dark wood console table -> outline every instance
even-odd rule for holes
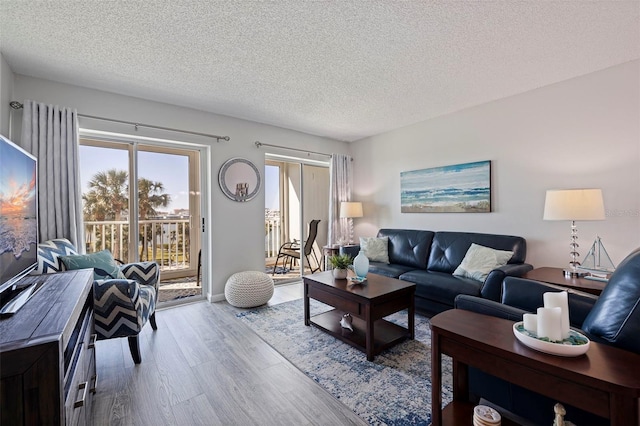
[[[522,276],[525,278],[557,285],[582,291],[596,295],[600,295],[607,283],[602,281],[592,280],[584,278],[577,278],[565,277],[562,268],[548,267],[541,267],[529,271]]]
[[[514,322],[459,309],[451,309],[431,318],[432,347],[432,425],[437,426],[463,420],[470,423],[473,415],[473,403],[469,402],[468,375],[468,365],[507,381],[602,417],[609,418],[612,426],[639,425],[640,375],[635,374],[640,355],[613,347],[592,342],[587,354],[577,357],[563,357],[545,354],[529,348],[515,339],[512,328]],[[453,362],[453,402],[441,411],[441,354],[451,355]]]
[[[93,316],[93,270],[89,269],[47,275],[26,277],[20,282],[46,280],[42,286],[25,305],[12,316],[0,319],[0,376],[1,384],[0,405],[0,425],[82,425],[90,423],[92,395],[95,391],[96,382],[95,355],[95,340]]]

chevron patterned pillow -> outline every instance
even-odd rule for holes
[[[64,264],[60,261],[60,256],[77,255],[78,253],[72,243],[66,239],[54,239],[38,244],[37,252],[37,267],[34,272],[36,274],[48,274],[60,272],[66,270]]]

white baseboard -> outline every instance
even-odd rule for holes
[[[208,293],[207,296],[207,300],[212,303],[226,300],[225,295],[223,294],[214,294]]]

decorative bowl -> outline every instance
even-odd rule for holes
[[[361,284],[366,282],[366,277],[365,277],[351,276],[353,277],[349,277],[350,282],[353,284]]]
[[[517,340],[531,348],[545,353],[568,357],[580,356],[588,351],[590,344],[589,339],[585,336],[577,331],[573,330],[569,330],[569,337],[561,342],[552,342],[547,339],[540,339],[534,334],[524,329],[523,321],[513,324],[513,332]]]

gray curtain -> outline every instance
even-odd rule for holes
[[[66,238],[72,242],[80,252],[84,253],[81,192],[78,163],[78,151],[79,143],[77,113],[75,109],[63,108],[27,100],[24,104],[21,143],[22,147],[38,158],[38,197],[39,237],[41,242],[55,238]]]
[[[330,192],[329,215],[328,246],[341,243],[345,243],[348,239],[352,219],[340,218],[339,214],[340,210],[340,203],[344,201],[351,201],[352,159],[350,156],[339,154],[332,154],[331,158],[330,175]]]

